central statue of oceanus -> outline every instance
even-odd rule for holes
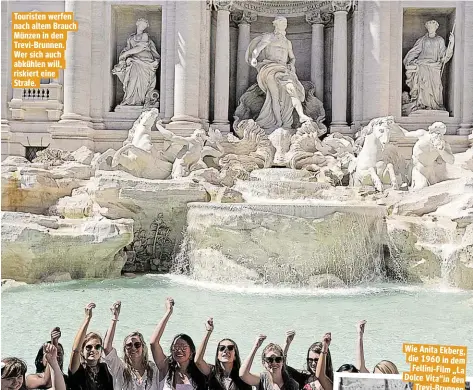
[[[273,21],[274,32],[264,34],[252,40],[247,50],[245,59],[249,65],[256,68],[258,72],[257,81],[260,88],[265,94],[265,102],[255,122],[264,130],[274,130],[278,128],[290,129],[293,124],[293,110],[297,111],[301,124],[312,119],[303,112],[302,103],[305,99],[305,91],[303,86],[296,75],[295,60],[291,42],[286,38],[287,18],[277,16]]]

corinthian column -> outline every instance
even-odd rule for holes
[[[334,13],[334,25],[332,79],[332,122],[330,128],[330,132],[350,133],[350,130],[347,124],[347,117],[346,119],[347,107],[348,77],[348,69],[347,30],[347,15],[351,5],[351,1],[332,1],[331,6]]]
[[[77,22],[79,26],[78,30],[74,32],[68,32],[67,36],[66,51],[66,67],[64,71],[64,111],[60,122],[81,121],[83,125],[90,121],[90,91],[92,35],[91,29],[92,11],[92,5],[90,0],[65,0],[65,12],[73,12],[74,18]]]
[[[51,135],[51,147],[70,151],[75,150],[82,146],[86,146],[94,150],[93,129],[90,116],[92,64],[92,33],[91,29],[92,13],[92,4],[90,0],[65,0],[65,12],[72,12],[79,26],[78,30],[67,34],[66,51],[66,67],[64,71],[64,111],[59,122],[50,126],[49,131]]]
[[[8,34],[10,29],[8,27],[11,13],[8,10],[10,2],[3,2],[1,6],[1,22],[4,27],[1,32],[2,57],[1,58],[1,97],[2,101],[1,112],[1,154],[3,159],[9,155],[10,150],[9,148],[11,135],[12,135],[10,126],[8,122],[8,92],[11,87],[10,65],[11,59],[8,51],[10,46],[10,40]]]
[[[463,30],[465,33],[463,40],[465,46],[463,50],[464,61],[462,99],[462,121],[461,126],[457,133],[460,135],[468,135],[473,134],[472,130],[473,126],[473,30],[470,26],[473,26],[473,3],[469,2],[465,2],[464,5],[465,9],[463,13],[464,19],[464,26],[469,26]],[[457,51],[457,55],[461,55],[463,51]]]
[[[250,43],[250,24],[257,20],[257,15],[249,11],[240,11],[232,14],[232,20],[238,24],[238,39],[237,62],[237,74],[236,97],[237,105],[240,98],[249,86],[250,67],[246,62],[245,57],[246,51]]]
[[[200,38],[200,34],[202,19],[201,2],[197,1],[176,1],[176,20],[179,19],[186,22],[175,23],[176,53],[174,92],[174,115],[171,122],[168,126],[180,135],[188,135],[192,133],[193,129],[201,127],[199,116],[199,106],[198,101],[199,97],[200,75]]]
[[[318,10],[306,14],[306,21],[312,25],[311,59],[311,81],[314,83],[316,91],[316,97],[323,102],[324,92],[324,26],[330,19],[330,14],[326,13],[322,13]]]
[[[214,1],[214,5],[217,12],[216,48],[215,61],[215,82],[214,105],[214,119],[213,124],[217,127],[229,127],[228,113],[229,105],[229,88],[230,66],[229,62],[230,56],[230,39],[229,20],[231,8],[231,1],[219,1]]]

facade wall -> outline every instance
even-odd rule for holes
[[[230,19],[228,25],[230,32],[228,46],[229,71],[228,92],[223,88],[216,93],[215,75],[219,70],[217,55],[217,9],[211,10],[205,1],[184,10],[184,2],[156,1],[116,1],[91,1],[90,22],[78,27],[87,29],[83,38],[88,35],[91,39],[89,62],[85,64],[90,75],[85,90],[83,84],[76,92],[64,87],[64,75],[75,70],[71,63],[48,88],[58,91],[56,103],[60,106],[71,99],[86,105],[87,118],[76,127],[64,124],[49,111],[44,102],[34,108],[22,101],[15,103],[25,108],[13,112],[9,105],[15,97],[10,82],[11,37],[9,28],[2,27],[2,55],[2,108],[2,160],[8,155],[24,155],[25,146],[57,146],[72,150],[77,149],[84,142],[97,152],[120,147],[139,112],[116,112],[116,107],[123,97],[122,85],[111,72],[128,37],[135,29],[135,23],[138,18],[147,18],[150,24],[148,31],[162,58],[157,73],[157,87],[160,93],[160,116],[175,131],[187,134],[196,126],[206,127],[214,122],[216,102],[222,92],[228,94],[228,119],[231,125],[233,113],[237,105],[237,67],[239,26]],[[406,88],[402,59],[414,42],[426,32],[423,25],[426,19],[437,19],[440,24],[438,33],[446,39],[455,23],[455,46],[453,58],[446,67],[443,79],[448,117],[440,119],[446,124],[458,151],[467,147],[473,121],[473,31],[472,26],[473,4],[466,1],[446,1],[426,0],[421,3],[412,1],[360,1],[347,15],[347,57],[348,63],[346,119],[352,134],[374,117],[392,114],[403,127],[411,130],[429,125],[437,119],[428,116],[414,118],[401,115],[401,94]],[[311,64],[312,28],[303,15],[288,18],[287,36],[292,42],[296,59],[297,74],[301,80],[311,80]],[[332,103],[334,24],[333,18],[324,28],[324,81],[323,100],[328,127],[332,120]],[[4,2],[2,4],[2,24],[9,24],[13,11],[65,11],[67,2],[36,1]],[[263,14],[250,24],[250,39],[272,30],[272,15]],[[256,70],[250,69],[249,86],[256,81]],[[80,48],[76,47],[76,58],[80,58]],[[84,98],[80,91],[86,91],[88,97]],[[70,32],[68,40],[74,39]]]

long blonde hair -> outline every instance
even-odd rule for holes
[[[131,382],[133,369],[132,363],[127,353],[126,346],[126,341],[130,338],[134,337],[138,337],[142,345],[141,365],[146,368],[147,379],[151,387],[153,376],[153,371],[149,361],[148,354],[148,348],[144,340],[143,335],[139,332],[136,331],[126,336],[123,343],[124,361],[126,366],[123,372],[124,381],[126,386]]]
[[[382,360],[375,366],[373,372],[376,368],[384,374],[399,374],[399,372],[395,364],[390,361],[386,360]]]

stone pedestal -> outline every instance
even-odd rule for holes
[[[245,55],[250,42],[250,29],[251,23],[257,20],[256,14],[246,11],[242,11],[232,14],[232,20],[239,25],[238,26],[237,73],[236,101],[238,102],[240,98],[249,87],[250,67],[246,62]]]
[[[185,23],[175,23],[176,53],[174,87],[174,115],[167,127],[177,134],[180,132],[184,135],[191,135],[195,128],[202,128],[201,120],[199,118],[199,106],[198,101],[200,94],[199,90],[201,37],[199,33],[202,21],[201,4],[195,1],[178,1],[176,4],[176,13]]]
[[[430,121],[430,120],[435,121],[440,121],[446,118],[449,118],[449,114],[448,111],[438,110],[418,110],[411,112],[408,117],[421,118],[425,118]]]
[[[321,13],[319,10],[306,14],[306,21],[312,25],[311,63],[311,81],[314,83],[316,91],[316,97],[323,102],[324,92],[324,26],[330,19],[330,14],[326,13]]]
[[[347,97],[348,59],[348,52],[347,48],[348,44],[347,35],[347,16],[351,3],[350,1],[333,1],[331,5],[334,13],[334,25],[332,79],[332,122],[330,128],[330,133],[337,132],[348,134],[352,132],[347,124]]]

